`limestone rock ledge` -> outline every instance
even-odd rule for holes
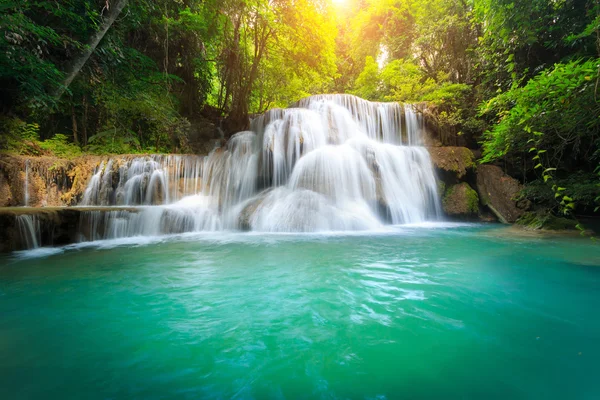
[[[36,207],[73,205],[77,203],[86,187],[88,179],[93,175],[93,171],[103,158],[99,156],[84,156],[69,160],[49,156],[31,157],[4,154],[0,154],[0,207],[24,206],[27,199],[27,206]]]
[[[0,252],[6,252],[30,249],[37,246],[60,246],[93,239],[97,234],[96,230],[102,230],[103,226],[93,226],[89,217],[91,213],[106,213],[116,211],[136,213],[140,209],[132,207],[36,207],[8,207],[0,209]]]

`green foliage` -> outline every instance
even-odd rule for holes
[[[481,115],[496,119],[497,123],[484,135],[484,155],[483,162],[489,162],[519,152],[524,153],[532,147],[549,151],[539,158],[553,165],[560,164],[566,150],[575,155],[585,153],[588,161],[596,161],[599,155],[597,149],[598,142],[596,131],[600,127],[598,117],[600,109],[596,96],[596,81],[598,77],[598,67],[600,60],[595,59],[586,61],[577,60],[564,64],[557,64],[552,68],[541,72],[521,87],[515,87],[491,99],[481,107]]]
[[[94,152],[109,153],[150,151],[167,152],[177,147],[180,151],[185,151],[185,144],[181,143],[181,136],[184,136],[187,123],[176,111],[176,100],[160,86],[149,87],[143,83],[135,80],[118,86],[106,84],[99,94],[97,101],[105,108],[107,115],[100,132],[91,137],[89,141],[89,150]],[[159,74],[156,78],[161,79]]]
[[[98,154],[102,155],[107,154],[131,154],[142,153],[142,149],[139,141],[134,132],[127,130],[123,131],[119,131],[115,128],[100,132],[89,138],[89,143],[86,147],[86,151],[94,154]]]
[[[95,1],[89,0],[68,0],[60,2],[48,1],[14,1],[4,0],[0,21],[0,80],[4,89],[12,93],[10,97],[2,99],[7,105],[24,114],[31,113],[41,116],[57,104],[52,92],[63,79],[62,63],[69,54],[77,53],[83,46],[81,42],[96,28],[99,13],[94,10]]]
[[[598,195],[598,177],[594,174],[579,172],[570,175],[564,178],[555,178],[551,186],[542,179],[528,183],[524,186],[517,199],[518,200],[526,199],[536,204],[544,206],[545,208],[557,210],[565,195],[570,198],[576,207],[575,211],[579,213],[593,213],[595,205],[595,200]]]
[[[573,186],[553,184],[556,168],[565,169],[573,161],[564,159],[565,152],[574,157],[583,152],[587,156],[581,161],[587,163],[596,162],[599,156],[597,131],[600,127],[598,116],[600,109],[596,96],[596,82],[598,75],[599,59],[585,61],[577,60],[564,64],[557,64],[552,69],[543,71],[522,87],[516,87],[491,99],[482,108],[482,114],[490,113],[498,119],[498,123],[490,130],[484,134],[483,155],[483,163],[509,156],[527,153],[531,155],[532,168],[552,190],[554,202],[562,214],[572,214],[578,207],[573,197],[566,194],[564,187],[574,190]]]
[[[436,79],[428,78],[422,68],[410,61],[403,59],[397,59],[388,63],[381,69],[372,57],[368,56],[365,62],[365,66],[355,82],[353,93],[368,100],[378,101],[418,102],[425,101],[437,106],[443,106],[456,107],[461,103],[460,99],[469,94],[471,87],[465,84],[453,83],[448,80],[448,75],[440,72]]]
[[[549,69],[555,64],[578,58],[598,56],[592,37],[581,38],[575,42],[572,38],[581,33],[596,16],[596,1],[559,1],[537,0],[528,1],[498,0],[478,0],[474,2],[476,19],[480,22],[483,32],[480,43],[476,50],[479,55],[484,87],[491,96],[497,90],[507,91],[514,85],[520,85],[523,79],[529,79],[544,69]]]
[[[3,149],[11,153],[34,156],[49,155],[65,158],[69,158],[78,156],[82,154],[81,149],[77,146],[71,143],[67,135],[57,134],[52,138],[41,142],[39,135],[40,129],[39,124],[33,123],[28,123],[16,118],[4,118],[0,120],[0,130],[6,132],[5,138],[6,142],[3,145]]]
[[[34,123],[29,124],[17,118],[11,118],[5,117],[0,119],[0,131],[4,133],[4,134],[0,136],[0,149],[13,153],[28,155],[42,155],[43,153],[42,149],[35,145],[39,139],[39,125]]]
[[[249,113],[259,113],[273,107],[284,107],[308,95],[325,92],[353,93],[370,100],[427,103],[427,123],[442,144],[473,147],[483,145],[483,162],[502,162],[517,178],[546,182],[550,199],[538,199],[557,211],[570,213],[590,208],[591,183],[584,192],[576,182],[559,183],[561,178],[574,171],[592,172],[599,164],[600,125],[597,88],[600,77],[600,7],[596,1],[430,0],[352,0],[338,6],[327,0],[148,0],[132,1],[113,24],[59,102],[54,94],[69,68],[104,21],[106,1],[91,0],[39,1],[32,2],[0,0],[0,101],[3,118],[0,122],[2,148],[23,154],[77,154],[80,148],[93,153],[190,152],[187,140],[192,121],[205,120],[203,111],[226,119],[221,126],[230,133],[247,127]],[[600,195],[593,198],[600,206]]]
[[[423,71],[415,63],[402,59],[398,59],[390,62],[381,70],[381,82],[383,94],[383,99],[389,101],[414,102],[423,100],[423,97],[436,90],[438,84],[432,79],[426,78]],[[357,85],[359,84],[357,79]]]
[[[40,142],[39,146],[46,151],[55,156],[63,158],[70,158],[80,156],[82,153],[81,149],[78,146],[71,143],[68,136],[61,134],[55,134],[53,137],[42,142]]]
[[[14,96],[12,100],[15,107],[23,107],[27,105],[34,110],[52,103],[52,98],[48,94],[45,88],[52,87],[56,81],[62,80],[62,74],[54,63],[41,57],[48,51],[48,46],[59,46],[61,39],[60,35],[51,28],[37,25],[23,13],[0,13],[0,79],[12,91]]]
[[[360,97],[374,101],[382,100],[383,95],[382,90],[383,83],[380,75],[379,66],[371,56],[367,56],[365,62],[365,66],[363,70],[357,78],[355,84],[354,94]]]

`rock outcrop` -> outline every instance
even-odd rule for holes
[[[252,217],[256,211],[261,205],[267,195],[271,191],[267,190],[262,195],[248,201],[243,207],[239,214],[238,221],[239,228],[244,231],[250,231],[252,227],[252,222],[251,224]]]
[[[479,198],[476,191],[471,188],[468,183],[464,182],[463,183],[452,185],[446,189],[442,202],[443,208],[446,214],[451,217],[465,219],[473,219],[477,218],[479,210]]]
[[[576,220],[567,218],[554,216],[554,215],[546,210],[547,211],[530,212],[526,212],[518,219],[517,224],[529,229],[535,230],[558,231],[571,231],[576,230],[578,222]]]
[[[480,165],[477,169],[477,187],[482,204],[488,207],[498,218],[502,223],[514,223],[521,217],[530,206],[527,202],[517,202],[516,197],[522,188],[522,186],[519,181],[505,174],[499,166],[489,165]]]
[[[101,235],[106,229],[102,224],[105,220],[106,213],[117,212],[137,213],[141,209],[132,207],[38,207],[8,207],[0,209],[0,252],[6,252],[30,249],[35,247],[60,246],[93,239]],[[101,224],[93,223],[94,219],[90,217],[94,214],[98,214],[103,218],[95,218]]]
[[[94,169],[102,161],[100,156],[85,156],[70,160],[47,156],[37,157],[29,157],[13,155],[0,154],[0,207],[22,206],[26,205],[32,207],[45,207],[75,205],[81,196]]]
[[[468,178],[468,175],[474,173],[476,168],[475,157],[472,151],[465,147],[430,147],[428,150],[439,178],[442,181],[447,185],[456,184]]]
[[[65,208],[61,209],[49,208],[6,208],[0,210],[0,246],[0,252],[6,252],[16,250],[22,250],[38,246],[45,246],[62,245],[77,242],[79,216],[81,212]]]

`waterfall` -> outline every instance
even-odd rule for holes
[[[186,196],[195,194],[201,189],[201,177],[204,161],[203,157],[188,155],[151,155],[123,159],[119,158],[111,159],[102,162],[96,169],[87,186],[80,205],[87,206],[123,206],[168,204],[179,200]]]
[[[38,248],[41,242],[41,233],[40,224],[39,220],[36,215],[20,215],[16,218],[18,230],[21,241],[21,243],[25,244],[27,249],[31,249]]]
[[[214,150],[207,156],[155,155],[106,160],[98,166],[88,184],[81,205],[92,206],[144,206],[134,210],[118,210],[109,212],[89,211],[82,223],[83,239],[88,240],[211,230],[238,229],[289,232],[377,229],[386,224],[416,223],[438,218],[441,214],[435,175],[428,151],[423,146],[423,120],[411,105],[371,102],[349,95],[319,95],[303,99],[286,109],[273,109],[252,120],[250,131],[241,132],[231,137],[226,146]]]

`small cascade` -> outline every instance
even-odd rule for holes
[[[201,178],[202,174],[204,161],[203,157],[188,155],[152,155],[121,159],[117,158],[104,161],[97,167],[87,186],[80,205],[87,206],[122,206],[167,204],[175,202],[186,196],[195,194],[200,190],[202,182]]]
[[[26,208],[29,204],[29,167],[30,161],[26,159],[25,164],[25,170],[24,191],[24,205]]]
[[[18,230],[22,245],[25,244],[27,249],[31,249],[38,248],[41,242],[41,232],[39,218],[35,215],[31,215],[23,214],[25,215],[20,215],[16,218]]]
[[[250,131],[241,132],[231,137],[226,146],[214,150],[206,157],[170,155],[145,156],[125,159],[111,158],[101,163],[90,180],[81,204],[88,206],[145,206],[135,210],[89,211],[82,221],[82,240],[93,240],[133,236],[230,229],[289,232],[378,229],[385,224],[416,223],[438,218],[441,214],[435,175],[428,151],[423,146],[423,120],[411,105],[369,102],[351,95],[319,95],[303,99],[288,109],[275,109],[253,119]]]
[[[181,202],[170,205],[162,206],[142,207],[136,210],[125,209],[121,210],[96,210],[83,212],[79,224],[80,241],[90,241],[140,236],[157,236],[161,235],[203,231],[217,231],[222,229],[221,221],[216,210],[212,209],[206,197],[200,196],[190,196]]]

